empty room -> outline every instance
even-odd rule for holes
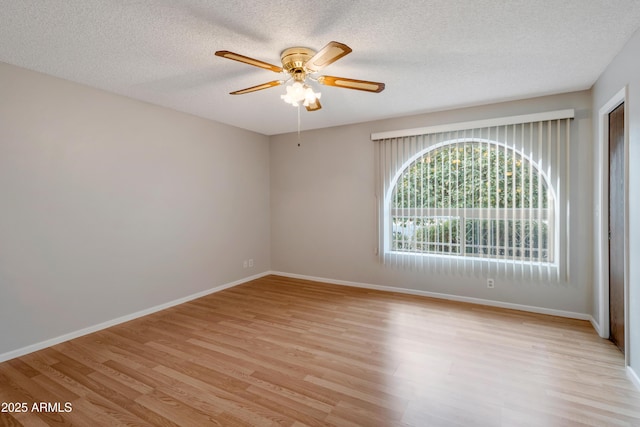
[[[0,426],[102,425],[179,426],[640,426],[640,224],[640,127],[640,2],[635,0],[427,1],[372,1],[336,2],[163,0],[0,0]]]

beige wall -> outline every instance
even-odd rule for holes
[[[592,230],[593,218],[591,92],[585,91],[560,95],[346,126],[303,132],[301,147],[297,147],[297,134],[288,134],[270,137],[271,170],[272,270],[297,275],[405,289],[501,302],[575,313],[588,318],[592,310]],[[485,278],[465,276],[456,272],[434,271],[423,273],[380,265],[374,252],[376,247],[376,220],[374,158],[374,144],[370,139],[370,133],[558,110],[570,108],[577,110],[572,127],[571,160],[571,278],[568,283],[556,284],[497,281],[495,289],[487,289]]]
[[[0,355],[10,352],[266,271],[270,269],[269,161],[267,137],[0,63]],[[255,267],[243,269],[243,260],[253,258]]]

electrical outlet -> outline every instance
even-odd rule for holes
[[[487,280],[487,288],[492,289],[495,287],[495,280],[490,278],[488,279]]]
[[[251,269],[254,265],[254,261],[253,259],[249,259],[248,261],[248,265]]]
[[[246,260],[244,260],[243,264],[243,268],[247,268],[248,266],[248,261]]]

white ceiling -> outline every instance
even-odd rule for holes
[[[640,25],[640,0],[397,0],[393,1],[173,0],[0,0],[0,61],[19,66],[268,135],[296,131],[297,111],[279,98],[284,91],[283,86],[234,97],[229,92],[280,78],[273,72],[214,56],[216,50],[228,50],[278,65],[281,50],[297,45],[318,50],[332,39],[349,45],[354,51],[325,69],[321,74],[385,82],[386,90],[379,94],[321,86],[323,109],[315,112],[300,111],[302,129],[312,129],[589,88]]]

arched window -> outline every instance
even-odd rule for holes
[[[557,282],[568,279],[570,272],[570,179],[571,173],[570,150],[573,109],[431,126],[422,128],[374,133],[370,138],[375,141],[376,195],[378,203],[378,239],[377,252],[381,261],[394,267],[434,272],[440,274],[461,274],[492,278],[507,277],[520,281]]]
[[[418,152],[401,167],[391,184],[385,199],[386,208],[387,251],[420,254],[437,254],[453,256],[510,259],[548,263],[554,262],[555,234],[555,199],[544,172],[535,162],[514,148],[496,141],[465,138],[446,141]]]

